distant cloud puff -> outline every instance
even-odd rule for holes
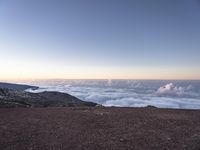
[[[180,86],[176,86],[172,83],[168,83],[170,84],[167,84],[159,88],[156,93],[159,96],[163,96],[178,97],[191,97],[189,98],[199,97],[200,95],[199,93],[192,91],[194,90],[192,86],[193,85],[189,85],[185,87]]]

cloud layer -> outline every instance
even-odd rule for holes
[[[195,82],[175,82],[163,83],[163,81],[158,82],[158,81],[153,82],[147,81],[136,81],[128,80],[120,81],[122,80],[116,81],[88,81],[80,80],[80,83],[77,81],[66,82],[50,84],[46,83],[37,90],[36,91],[28,90],[31,92],[53,91],[57,91],[70,94],[75,96],[83,100],[95,102],[101,104],[105,106],[132,107],[144,107],[150,105],[155,106],[161,108],[179,108],[196,109],[200,109],[200,84]]]

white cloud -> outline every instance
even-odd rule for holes
[[[86,81],[81,81],[81,85],[78,85],[78,82],[75,83],[75,85],[71,84],[57,84],[49,86],[41,86],[37,91],[27,90],[31,92],[53,91],[57,91],[70,94],[75,96],[83,100],[95,102],[101,104],[105,106],[131,107],[144,107],[150,105],[155,106],[161,108],[183,108],[196,109],[200,109],[200,93],[199,88],[195,87],[191,84],[178,85],[173,83],[169,83],[163,86],[157,82],[156,84],[152,83],[141,82],[137,81],[138,82],[126,81],[124,84],[123,81],[118,82],[114,81],[105,81],[99,82],[90,81],[88,84]],[[87,84],[84,86],[84,82]]]
[[[162,96],[177,97],[184,97],[195,98],[200,97],[200,92],[199,94],[197,90],[196,92],[192,85],[189,85],[185,87],[180,86],[176,86],[172,83],[168,83],[170,84],[167,84],[159,88],[156,93],[158,96]]]

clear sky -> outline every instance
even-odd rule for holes
[[[47,79],[51,78],[76,79],[200,79],[200,0],[0,0],[0,80],[5,79]]]

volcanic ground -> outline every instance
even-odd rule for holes
[[[0,108],[0,149],[3,150],[126,150],[130,149],[141,150],[163,150],[172,149],[181,150],[183,149],[188,150],[200,150],[200,110],[183,110],[150,108],[117,108],[113,107],[109,108],[99,107],[71,107],[73,108],[65,107],[57,107],[55,108]]]

